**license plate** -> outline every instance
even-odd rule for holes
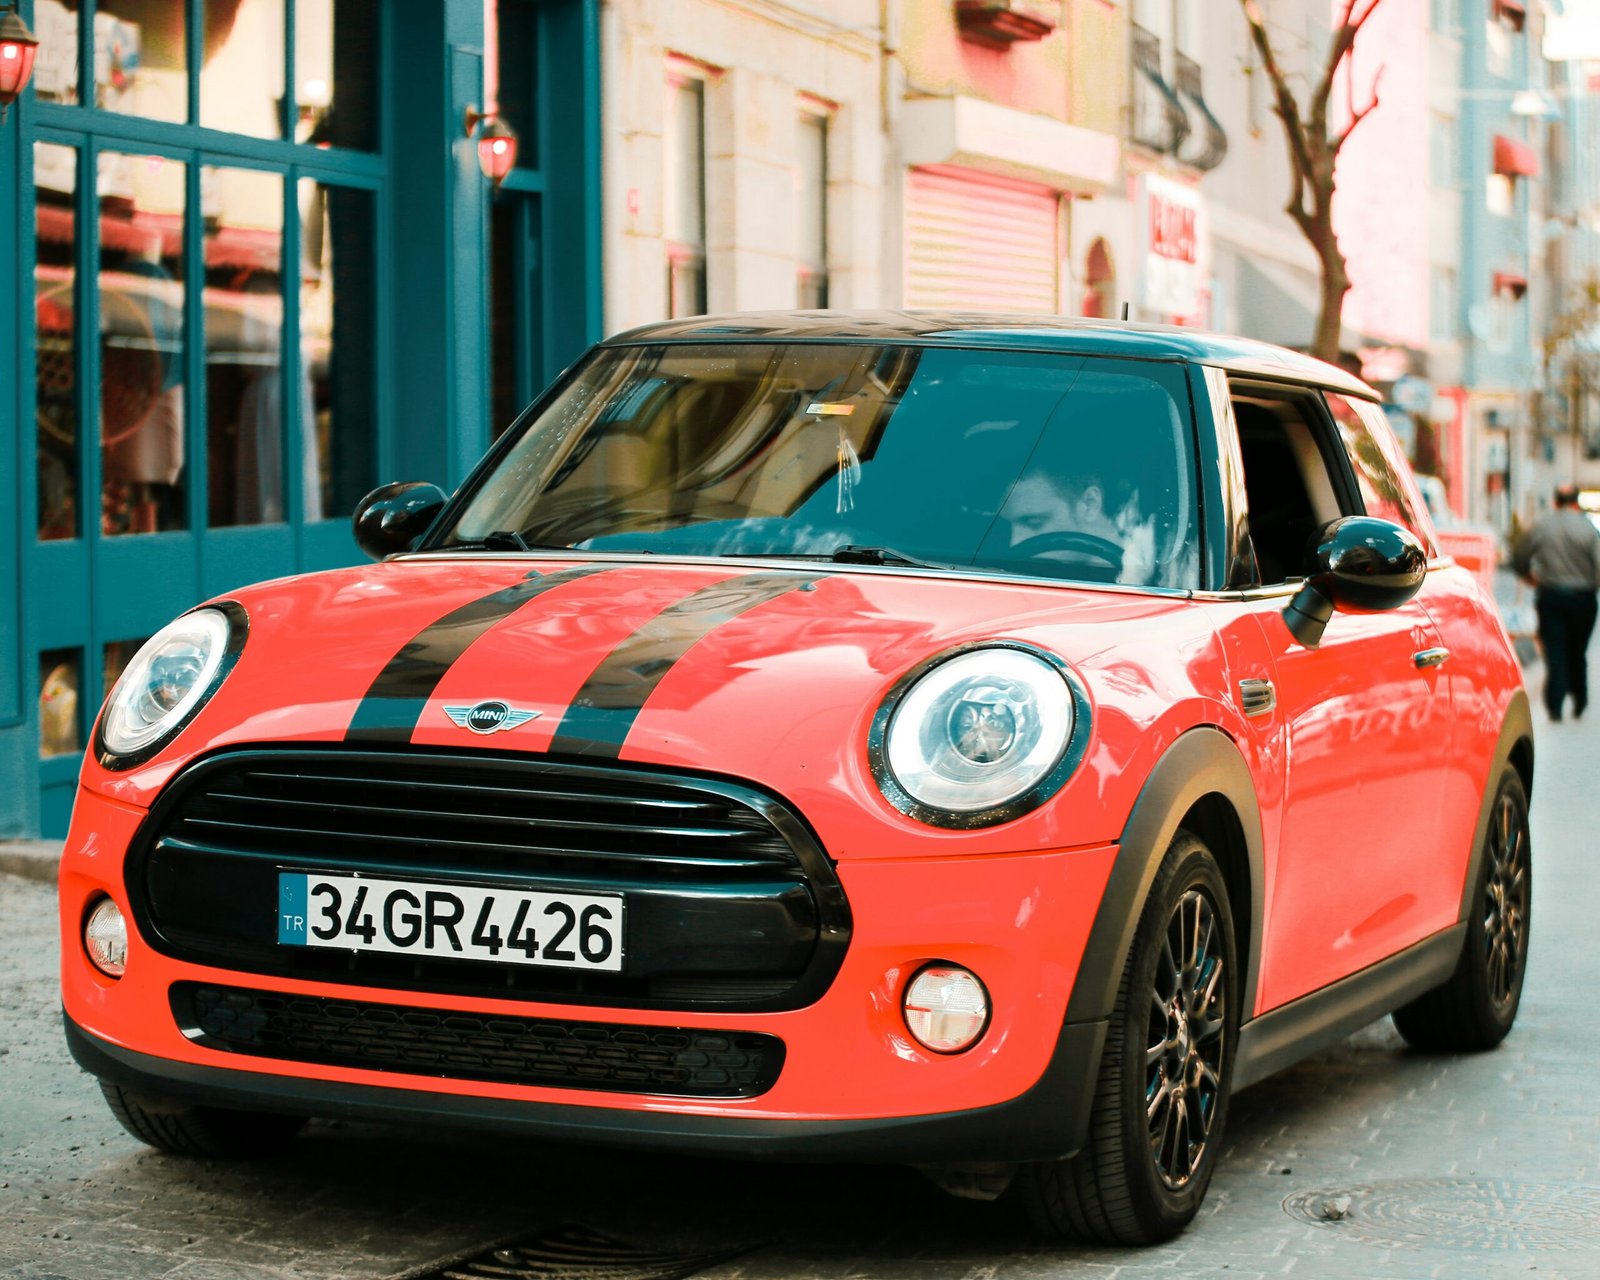
[[[621,972],[624,905],[621,895],[535,892],[313,873],[279,872],[278,937],[279,944],[616,972]]]

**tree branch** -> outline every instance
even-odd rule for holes
[[[1298,104],[1288,86],[1286,76],[1278,62],[1265,26],[1265,21],[1255,0],[1241,0],[1252,41],[1259,55],[1275,99],[1274,111],[1283,123],[1291,167],[1292,192],[1286,210],[1298,222],[1304,214],[1304,188],[1315,169]]]
[[[1370,100],[1366,106],[1358,110],[1354,110],[1351,118],[1344,130],[1330,140],[1330,151],[1336,155],[1362,120],[1372,113],[1379,105],[1379,87],[1385,67],[1381,65],[1374,77],[1370,92]]]

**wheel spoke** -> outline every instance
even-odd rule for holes
[[[1169,1130],[1170,1140],[1167,1146],[1165,1167],[1169,1177],[1174,1182],[1181,1182],[1189,1170],[1181,1165],[1187,1149],[1187,1116],[1186,1107],[1178,1103],[1170,1109],[1171,1122]]]
[[[1153,1125],[1163,1103],[1170,1101],[1173,1085],[1172,1080],[1162,1077],[1158,1091],[1147,1102],[1147,1121]]]

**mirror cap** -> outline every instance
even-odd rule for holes
[[[1415,535],[1391,521],[1369,516],[1349,516],[1328,523],[1313,537],[1307,548],[1304,585],[1283,612],[1284,619],[1295,639],[1306,647],[1316,647],[1335,609],[1361,614],[1396,609],[1414,598],[1427,572],[1427,552]]]
[[[409,550],[433,522],[445,505],[448,497],[438,486],[424,482],[396,482],[381,486],[367,495],[358,505],[352,519],[355,541],[364,552],[375,559]]]

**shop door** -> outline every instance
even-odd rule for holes
[[[1059,198],[1054,191],[941,170],[915,169],[908,174],[905,198],[905,306],[914,307],[1053,313],[1058,310]]]
[[[80,79],[76,11],[51,0],[37,0],[34,13],[55,62],[41,64],[23,152],[23,183],[31,181],[32,209],[25,209],[23,260],[35,279],[31,349],[35,419],[24,474],[28,651],[38,663],[40,827],[45,836],[64,833],[78,765],[104,694],[141,642],[178,613],[247,582],[355,558],[348,513],[375,477],[379,206],[384,174],[376,146],[379,0],[296,5],[293,0],[169,5],[101,0],[92,15],[99,57]]]

